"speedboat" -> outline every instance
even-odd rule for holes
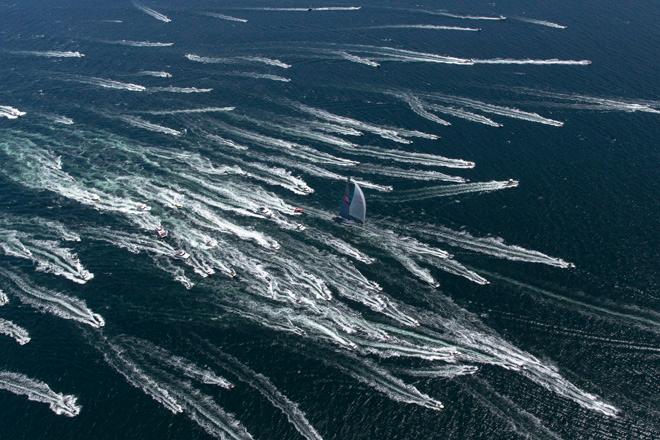
[[[299,207],[295,207],[293,211],[294,214],[300,214],[304,213],[304,209]]]
[[[190,258],[190,254],[185,251],[186,250],[181,249],[179,250],[178,250],[174,253],[174,257],[184,260]]]
[[[145,212],[150,210],[152,208],[147,205],[143,203],[140,202],[136,204],[136,208],[141,211]]]
[[[201,268],[202,272],[208,276],[215,274],[215,270],[211,267],[207,266],[202,266]]]
[[[506,186],[509,187],[517,186],[518,182],[513,179],[508,179]]]
[[[162,239],[167,237],[169,233],[168,232],[168,231],[161,226],[159,226],[155,231],[158,237]]]
[[[272,218],[274,214],[273,213],[269,208],[265,207],[259,207],[258,210],[259,213],[267,217],[268,218]]]
[[[305,230],[306,228],[303,224],[299,223],[297,223],[295,227],[296,230],[301,231]]]

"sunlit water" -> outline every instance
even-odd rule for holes
[[[322,3],[169,2],[104,4],[2,1],[0,13],[0,439],[193,439],[630,438],[658,438],[660,319],[658,315],[658,140],[660,133],[658,4],[603,5],[453,2],[416,6],[412,2]],[[361,185],[367,200],[367,224],[342,226],[333,221],[348,175]]]

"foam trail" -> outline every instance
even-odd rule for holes
[[[499,21],[506,20],[506,17],[501,15],[495,16],[468,15],[464,15],[451,13],[442,11],[421,11],[426,12],[435,15],[439,15],[451,18],[467,20],[495,21]]]
[[[291,65],[279,60],[265,57],[255,56],[245,56],[240,58],[249,61],[253,62],[262,63],[268,65],[285,69],[291,68]]]
[[[158,42],[146,41],[124,40],[120,40],[112,41],[108,40],[104,43],[121,45],[135,47],[170,47],[174,45],[174,43],[168,42]]]
[[[506,244],[502,238],[496,237],[475,237],[464,231],[457,231],[441,226],[425,225],[425,228],[420,225],[410,225],[422,235],[447,243],[452,246],[458,247],[472,251],[514,261],[522,261],[549,265],[561,268],[573,268],[575,265],[560,258],[553,257],[534,250],[530,250],[519,246]],[[418,229],[414,226],[420,226]]]
[[[413,386],[405,383],[374,363],[367,359],[356,356],[346,352],[342,361],[336,360],[329,357],[323,361],[336,367],[357,380],[375,389],[394,401],[418,405],[427,408],[438,411],[442,410],[444,406],[442,403],[423,393]]]
[[[340,51],[336,52],[333,52],[345,59],[352,62],[366,65],[372,67],[380,67],[380,64],[377,62],[367,58],[358,56],[344,51]]]
[[[252,436],[247,431],[231,414],[227,413],[213,401],[211,397],[202,393],[188,382],[179,379],[173,376],[159,366],[148,361],[142,353],[130,346],[104,339],[101,343],[99,348],[103,353],[106,361],[132,385],[141,390],[175,414],[180,413],[185,414],[211,436],[225,440],[251,440]],[[157,382],[156,377],[162,381]]]
[[[415,137],[434,140],[439,139],[437,135],[420,132],[419,131],[388,127],[381,126],[347,117],[334,114],[325,110],[313,107],[297,102],[292,101],[288,103],[296,109],[320,119],[342,127],[347,130],[355,130],[358,134],[363,131],[372,133],[381,137],[381,138],[404,144],[409,144],[413,142],[407,138]]]
[[[25,396],[28,400],[48,404],[50,408],[55,414],[70,417],[76,417],[80,412],[81,406],[77,404],[77,397],[54,392],[47,384],[18,373],[6,371],[0,371],[0,389],[8,391],[17,395]]]
[[[371,264],[376,261],[374,258],[370,257],[350,244],[330,234],[328,234],[319,230],[308,229],[308,235],[320,242],[340,253],[366,264]]]
[[[433,154],[419,153],[397,150],[392,150],[369,146],[362,146],[353,150],[354,154],[367,155],[382,160],[429,166],[466,169],[474,168],[475,164],[474,162],[461,159],[455,159]]]
[[[432,122],[436,123],[440,125],[448,126],[452,124],[451,123],[438,117],[425,109],[425,107],[422,102],[422,101],[415,97],[410,95],[403,96],[403,98],[409,106],[413,112],[422,117]]]
[[[246,19],[217,13],[209,12],[205,12],[207,13],[203,13],[203,15],[228,21],[247,23],[249,21]]]
[[[75,76],[71,76],[70,80],[84,84],[105,88],[112,89],[123,90],[135,92],[141,92],[146,90],[146,87],[136,84],[117,81],[108,79],[93,77]]]
[[[442,186],[431,187],[398,192],[394,198],[387,200],[391,202],[405,202],[430,199],[430,198],[454,196],[468,193],[481,192],[490,192],[505,189],[514,188],[518,186],[518,182],[514,180],[509,181],[499,181],[479,182]]]
[[[9,303],[9,299],[4,291],[0,290],[0,307],[5,305]]]
[[[249,72],[233,71],[231,72],[225,72],[226,75],[240,77],[256,79],[263,79],[280,82],[287,82],[287,83],[291,81],[291,79],[277,75],[260,73],[256,72]]]
[[[174,136],[179,136],[183,134],[182,132],[174,129],[150,122],[136,116],[121,115],[123,116],[118,116],[118,119],[132,126],[150,131],[157,132]]]
[[[18,296],[21,301],[41,311],[52,314],[61,318],[76,321],[97,328],[103,327],[105,322],[102,316],[91,311],[87,306],[85,302],[77,298],[67,296],[61,293],[42,288],[34,285],[19,276],[8,271],[0,267],[0,275],[10,280],[13,284],[10,290],[14,295]]]
[[[513,17],[515,20],[527,23],[534,24],[551,28],[558,29],[567,29],[567,26],[559,24],[554,22],[543,20],[529,18],[521,17]]]
[[[225,369],[242,381],[246,383],[263,395],[270,403],[284,413],[289,421],[302,436],[308,440],[323,440],[320,435],[307,419],[303,411],[301,411],[296,403],[292,401],[275,387],[269,378],[253,370],[234,357],[221,351],[204,340],[207,349],[212,351],[214,360]]]
[[[60,124],[68,125],[72,125],[75,123],[73,119],[65,116],[59,115],[43,115],[47,118],[53,122]]]
[[[472,59],[471,61],[476,64],[492,64],[515,65],[576,65],[585,66],[593,63],[589,60],[565,60],[553,58],[554,59],[524,59],[502,58],[494,58],[492,59]]]
[[[258,63],[285,69],[291,68],[291,65],[277,59],[270,58],[259,56],[222,57],[207,57],[189,53],[184,55],[185,58],[191,61],[206,64],[245,64]]]
[[[399,373],[415,377],[438,378],[452,378],[465,375],[473,375],[478,371],[478,367],[471,365],[445,365],[426,369],[416,369],[412,368],[408,369],[401,369],[395,370]]]
[[[95,276],[80,263],[77,255],[72,253],[70,249],[60,247],[59,242],[51,240],[39,240],[27,234],[20,233],[16,231],[7,231],[0,229],[0,248],[6,255],[29,260],[35,263],[38,271],[49,273],[64,277],[69,280],[79,284],[84,284]]]
[[[468,181],[464,177],[448,175],[434,170],[426,170],[406,169],[384,166],[373,164],[361,164],[357,171],[372,174],[409,180],[430,181],[443,181],[457,183],[464,183]]]
[[[426,107],[429,109],[434,111],[470,121],[471,122],[479,123],[490,126],[495,127],[502,127],[502,124],[494,121],[487,117],[462,109],[451,107],[442,106],[435,104],[428,104],[427,102]]]
[[[374,57],[379,56],[384,57],[383,60],[401,62],[421,62],[445,64],[458,65],[474,65],[474,60],[423,52],[402,49],[384,46],[360,45],[351,45],[350,47],[353,52],[360,52],[370,54]]]
[[[436,99],[442,101],[465,106],[488,113],[494,114],[506,117],[549,125],[557,127],[563,127],[563,122],[543,117],[536,113],[528,112],[515,108],[500,106],[466,98],[435,94],[436,95],[429,95],[430,98]]]
[[[13,53],[21,55],[26,55],[42,57],[53,58],[81,58],[86,55],[77,51],[17,51]]]
[[[525,88],[516,88],[514,91],[536,96],[561,100],[576,103],[571,105],[575,108],[580,109],[610,111],[638,112],[644,112],[660,114],[660,109],[658,109],[658,103],[638,100],[634,101],[609,98],[604,98],[589,96],[578,94],[569,94],[536,90]]]
[[[132,337],[124,336],[119,339],[123,345],[130,346],[132,351],[138,349],[148,356],[164,364],[173,368],[188,377],[201,383],[219,386],[226,389],[231,389],[235,386],[224,378],[218,375],[212,371],[198,366],[189,360],[179,356],[174,355],[166,350],[148,341]]]
[[[136,388],[140,389],[149,396],[174,414],[183,413],[183,408],[177,399],[169,391],[150,376],[124,353],[124,348],[111,343],[103,338],[102,345],[96,346],[101,352],[106,362],[126,380],[131,385]]]
[[[206,134],[205,137],[210,140],[220,145],[226,146],[236,150],[244,151],[249,149],[249,147],[238,143],[232,140],[224,138],[220,136],[213,134]]]
[[[0,318],[0,333],[15,339],[19,345],[24,345],[30,342],[31,339],[27,330],[17,325],[11,321]]]
[[[158,20],[163,22],[168,23],[172,21],[170,18],[163,14],[153,9],[147,7],[136,2],[132,4],[138,9],[148,15]]]
[[[177,109],[170,110],[154,111],[146,111],[145,113],[156,115],[167,115],[184,114],[207,113],[223,112],[227,112],[235,110],[235,107],[205,107],[201,108]]]
[[[16,119],[19,117],[26,115],[26,112],[23,112],[13,107],[7,106],[0,106],[0,118],[3,117],[9,119]]]
[[[142,76],[149,76],[163,78],[171,78],[172,74],[168,72],[164,71],[150,71],[146,70],[148,71],[141,71],[137,73],[137,75]]]
[[[389,25],[371,26],[367,28],[372,29],[411,29],[434,30],[441,30],[462,31],[477,32],[481,30],[480,28],[467,27],[451,26],[440,25],[422,24],[399,24],[395,25]]]
[[[359,162],[342,158],[326,153],[321,152],[313,148],[293,142],[273,137],[260,134],[255,132],[224,124],[217,123],[218,127],[222,128],[235,136],[250,140],[267,149],[275,149],[283,152],[288,155],[304,159],[310,162],[314,162],[346,167],[355,165]]]
[[[251,10],[265,11],[282,12],[307,12],[314,11],[318,12],[327,11],[357,11],[361,9],[361,6],[332,6],[330,7],[313,7],[309,8],[303,7],[246,7],[238,8],[236,9]]]
[[[152,92],[183,93],[186,94],[197,93],[208,93],[214,90],[211,88],[206,88],[186,87],[169,86],[165,87],[150,87],[148,90]]]

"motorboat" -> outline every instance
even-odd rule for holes
[[[186,250],[181,249],[179,250],[178,250],[174,253],[174,257],[184,260],[190,258],[190,254],[185,251]]]
[[[304,213],[304,209],[299,207],[295,207],[293,211],[294,214],[300,214]]]
[[[168,231],[161,226],[159,226],[155,231],[158,237],[162,239],[167,237],[169,235]]]
[[[136,204],[136,208],[140,211],[146,212],[151,210],[151,207],[143,203],[140,202]]]
[[[266,207],[259,207],[257,211],[261,214],[268,218],[272,218],[274,214],[273,211]]]

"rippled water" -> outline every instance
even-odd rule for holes
[[[0,439],[351,438],[658,438],[660,319],[658,315],[658,139],[660,135],[660,85],[654,63],[658,55],[658,6],[609,2],[599,5],[457,2],[419,6],[404,2],[332,3],[159,2],[94,5],[84,2],[0,1]],[[367,198],[367,224],[343,226],[332,221],[348,175],[361,185]]]

